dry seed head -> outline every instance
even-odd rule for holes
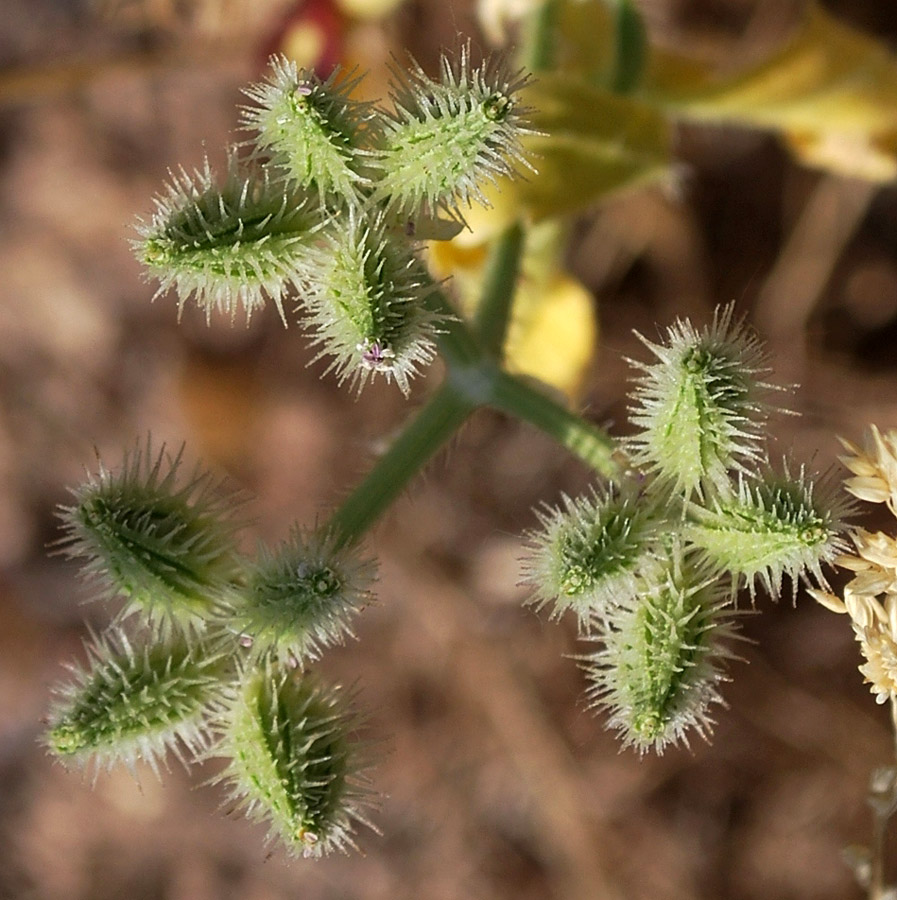
[[[844,588],[844,600],[826,592],[811,590],[811,595],[822,605],[835,612],[848,615],[865,662],[858,667],[879,705],[897,697],[897,593],[887,592],[880,601],[878,592],[868,584],[855,578]]]
[[[869,684],[878,704],[882,704],[897,696],[897,634],[893,629],[880,626],[861,628],[854,623],[854,630],[866,663],[859,666],[859,670],[864,676],[864,681]]]

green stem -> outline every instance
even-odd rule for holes
[[[614,67],[610,77],[610,87],[612,91],[622,94],[629,93],[635,89],[642,77],[647,59],[647,35],[640,12],[632,0],[615,0],[616,11],[615,20],[615,48]]]
[[[486,268],[481,298],[475,315],[475,326],[483,349],[495,359],[501,360],[517,282],[517,278],[525,237],[523,228],[518,221],[505,230],[492,245]]]
[[[520,57],[520,65],[533,72],[545,71],[555,67],[555,40],[559,8],[559,0],[544,0],[535,13],[529,18],[523,40],[523,47]]]
[[[897,696],[896,698],[893,693],[890,696],[890,709],[892,732],[892,738],[894,742],[895,764],[897,764]]]
[[[451,437],[477,407],[487,405],[530,423],[549,435],[599,473],[611,479],[621,474],[621,464],[615,457],[615,443],[605,432],[568,411],[522,380],[503,372],[493,363],[482,359],[478,364],[450,366],[445,383],[413,418],[364,479],[346,499],[330,520],[329,526],[337,533],[339,542],[345,546],[357,542],[430,459]]]
[[[530,423],[552,437],[568,450],[606,478],[619,477],[622,473],[622,463],[614,456],[617,449],[614,441],[607,433],[565,409],[521,379],[503,372],[495,372],[490,403],[495,408]]]
[[[477,363],[483,356],[483,352],[467,323],[457,314],[447,297],[437,288],[426,298],[426,305],[431,311],[440,315],[444,321],[441,332],[437,338],[438,346],[447,366],[466,366]]]
[[[438,390],[408,424],[363,480],[346,499],[332,517],[329,525],[337,535],[340,545],[356,543],[404,489],[409,482],[465,421],[474,408],[473,404],[449,384]]]

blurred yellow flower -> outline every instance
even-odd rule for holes
[[[530,228],[503,353],[505,368],[512,373],[533,377],[557,390],[573,403],[577,398],[597,346],[598,328],[594,298],[582,284],[560,269],[561,229],[555,221]],[[431,270],[438,279],[452,276],[452,283],[465,315],[473,316],[479,299],[489,242],[504,221],[504,213],[486,210],[467,217],[471,228],[462,231],[452,241],[431,242],[428,257]]]
[[[835,18],[816,3],[811,3],[791,38],[765,62],[733,78],[720,79],[708,68],[674,53],[654,48],[642,95],[676,115],[708,121],[724,121],[778,131],[798,160],[839,173],[881,182],[897,177],[897,59],[881,41],[854,29]]]
[[[509,28],[531,13],[546,0],[477,0],[476,12],[482,29],[490,43],[496,46],[502,45],[507,41]]]
[[[671,171],[673,138],[671,121],[664,111],[629,95],[623,96],[586,81],[577,73],[544,73],[521,93],[522,100],[533,110],[528,119],[536,133],[525,138],[523,143],[538,174],[511,182],[510,191],[535,220],[580,212],[622,189],[668,178]]]
[[[570,400],[576,400],[596,348],[598,329],[593,296],[579,281],[564,273],[557,273],[542,285],[534,285],[526,281],[521,284],[516,297],[505,348],[505,366],[511,373],[533,377],[559,390]]]
[[[383,18],[391,14],[404,0],[336,0],[336,4],[344,14],[360,20],[367,20]]]
[[[286,30],[283,36],[280,51],[289,59],[296,62],[301,68],[312,69],[323,56],[327,47],[328,38],[324,29],[315,21],[306,21],[297,23]]]

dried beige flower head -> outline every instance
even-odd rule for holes
[[[855,574],[843,590],[843,599],[827,591],[810,590],[810,594],[820,603],[834,612],[848,615],[865,661],[859,668],[879,703],[897,702],[897,538],[883,532],[871,532],[857,527],[850,536],[856,552],[838,557],[835,563]],[[873,424],[869,430],[865,448],[861,449],[851,442],[840,439],[850,454],[840,459],[854,476],[845,480],[845,489],[859,499],[867,502],[885,503],[897,517],[897,431],[890,430],[883,434]]]
[[[897,430],[889,430],[883,436],[875,425],[871,425],[865,448],[861,449],[847,440],[840,439],[843,446],[851,454],[840,458],[842,462],[856,477],[845,479],[845,489],[861,500],[876,503],[886,502],[891,512],[897,515]]]
[[[897,695],[897,645],[893,629],[875,628],[864,630],[862,636],[858,631],[857,636],[861,643],[861,650],[867,662],[858,668],[865,677],[865,681],[871,685],[871,690],[876,696],[876,702],[880,704]]]
[[[848,614],[865,662],[859,668],[879,704],[883,704],[889,699],[897,698],[897,593],[888,593],[882,602],[872,593],[854,592],[849,585],[845,589],[844,600],[831,593],[813,589],[808,591],[819,603],[836,613]]]
[[[897,593],[897,539],[883,532],[870,532],[858,528],[852,533],[851,538],[856,548],[856,555],[843,555],[836,560],[837,564],[856,573],[849,586],[852,593],[876,596],[885,593]]]

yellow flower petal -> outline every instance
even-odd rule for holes
[[[571,402],[575,401],[596,348],[598,330],[594,299],[582,284],[560,270],[566,232],[557,222],[549,221],[529,227],[521,265],[521,273],[514,298],[504,351],[504,365],[510,372],[535,378],[559,391]],[[464,316],[473,317],[479,300],[488,253],[488,242],[482,240],[484,232],[491,238],[492,222],[478,220],[470,232],[464,232],[450,241],[429,243],[428,261],[431,272],[439,279],[450,278]],[[482,242],[473,244],[478,237]]]
[[[336,0],[336,4],[344,13],[357,19],[378,19],[390,15],[404,0]]]
[[[507,41],[509,27],[515,25],[526,16],[532,13],[542,0],[478,0],[476,9],[481,28],[492,45],[499,46]]]
[[[290,27],[282,37],[280,50],[288,58],[296,62],[301,68],[312,68],[319,61],[326,47],[327,37],[323,29],[318,23],[311,21],[303,21]]]
[[[594,307],[594,299],[581,283],[566,275],[558,274],[545,287],[534,291],[525,284],[516,296],[505,352],[505,365],[510,372],[534,377],[560,391],[571,400],[575,400],[595,351],[598,330]]]

